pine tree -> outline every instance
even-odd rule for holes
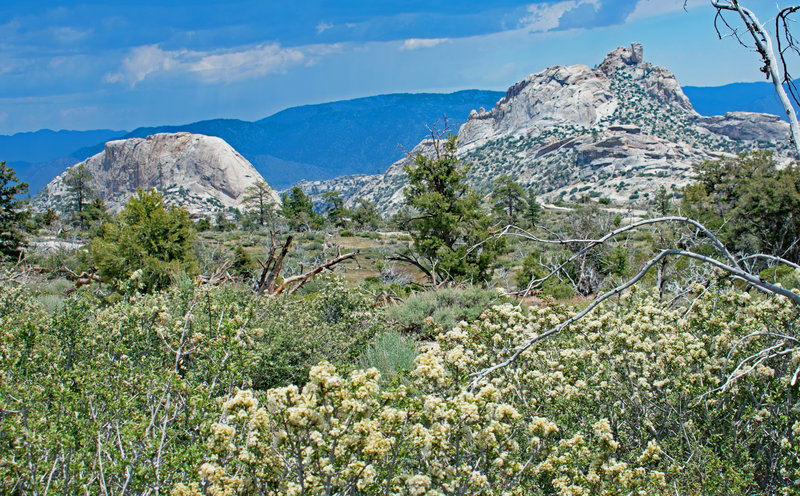
[[[538,222],[541,212],[542,207],[538,202],[536,197],[533,191],[529,189],[526,201],[526,208],[524,213],[524,217],[529,227],[533,227]]]
[[[313,202],[311,198],[303,192],[300,187],[294,186],[289,193],[282,194],[282,206],[280,212],[289,225],[290,229],[296,230],[305,229],[310,229],[321,225],[321,218],[313,209]]]
[[[671,208],[671,204],[670,197],[664,185],[661,185],[655,196],[654,200],[656,209],[659,214],[663,216],[669,214]]]
[[[357,205],[352,212],[352,218],[353,222],[358,228],[363,229],[376,230],[381,223],[382,219],[375,203],[362,198],[359,201]]]
[[[324,211],[327,215],[329,222],[338,227],[343,227],[348,213],[347,209],[344,206],[344,201],[338,191],[334,190],[324,192],[322,196],[325,203],[324,206]]]
[[[68,169],[67,175],[64,181],[67,187],[67,192],[71,197],[72,211],[82,231],[86,229],[85,206],[96,195],[90,184],[92,176],[87,167],[85,161]]]
[[[495,179],[492,195],[493,205],[493,210],[497,219],[504,225],[514,224],[518,223],[520,214],[524,209],[526,205],[525,195],[521,186],[509,176],[505,175]]]
[[[13,169],[6,166],[6,162],[0,162],[0,258],[7,258],[18,259],[26,243],[25,238],[20,229],[20,223],[25,219],[25,212],[19,211],[22,201],[16,196],[28,192],[28,183],[19,182]]]
[[[504,238],[495,239],[474,248],[480,242],[487,238],[491,222],[489,216],[482,211],[479,195],[465,184],[468,166],[461,164],[456,155],[456,136],[450,135],[446,140],[434,139],[434,156],[417,155],[413,163],[404,166],[409,183],[405,191],[406,204],[419,213],[409,221],[409,229],[413,239],[418,267],[426,271],[435,285],[446,280],[484,281],[489,277],[489,269],[504,244]],[[427,267],[420,263],[419,258],[427,260]]]
[[[244,199],[245,204],[256,211],[259,226],[264,227],[265,222],[272,220],[274,209],[274,202],[271,195],[271,189],[267,183],[263,180],[259,180],[246,189]]]

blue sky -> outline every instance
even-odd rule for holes
[[[510,0],[410,1],[358,0],[345,2],[329,0],[189,0],[46,1],[0,2],[0,135],[40,129],[131,129],[144,125],[177,124],[218,117],[255,120],[291,106],[395,92],[452,91],[471,88],[503,90],[528,75],[555,64],[598,64],[609,50],[636,41],[644,44],[645,59],[672,70],[682,84],[707,86],[762,79],[756,56],[730,39],[718,40],[713,28],[714,13],[707,0],[670,0]],[[747,4],[766,17],[775,10],[776,0],[752,0]]]

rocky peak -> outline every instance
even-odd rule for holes
[[[494,180],[501,174],[510,175],[545,200],[588,198],[607,198],[621,204],[646,204],[661,184],[673,192],[692,179],[694,165],[727,153],[740,153],[756,146],[771,148],[782,157],[789,150],[788,125],[775,116],[737,112],[723,116],[701,117],[694,110],[673,74],[666,69],[644,61],[642,45],[636,43],[613,50],[595,70],[585,65],[555,66],[531,75],[510,87],[492,110],[474,110],[458,134],[458,156],[471,166],[469,180],[473,186],[485,192],[490,191]],[[361,198],[373,200],[387,213],[393,213],[402,205],[405,180],[403,166],[410,157],[391,165],[386,173],[378,176],[351,178],[348,183],[315,184],[312,189],[336,188],[340,190],[353,189],[343,194],[351,204]],[[424,142],[409,155],[426,152]]]
[[[643,48],[641,44],[637,43],[632,43],[630,47],[620,47],[610,52],[599,67],[599,70],[607,74],[632,66],[640,65],[643,61]]]
[[[104,151],[86,160],[85,164],[92,176],[91,187],[112,211],[118,211],[139,188],[147,190],[154,188],[164,194],[166,203],[178,205],[197,215],[207,215],[217,210],[240,206],[247,188],[263,178],[252,165],[221,138],[182,132],[178,133],[161,133],[149,136],[145,139],[137,138],[111,141],[106,143]],[[69,169],[45,186],[41,194],[34,199],[34,208],[65,207],[69,197],[65,182]],[[277,194],[272,191],[274,201],[278,200]]]

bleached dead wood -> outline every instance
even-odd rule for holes
[[[604,301],[620,294],[636,284],[649,272],[669,257],[681,257],[691,259],[721,271],[727,275],[767,294],[785,297],[800,308],[800,295],[775,284],[762,280],[758,274],[751,273],[742,262],[754,258],[763,258],[775,263],[788,265],[796,268],[797,264],[777,256],[759,254],[737,257],[731,253],[715,234],[702,224],[688,217],[670,216],[644,220],[622,227],[597,239],[585,239],[553,240],[540,238],[515,226],[508,226],[493,236],[509,235],[521,237],[539,242],[560,244],[569,243],[585,244],[584,247],[545,277],[533,280],[526,291],[528,291],[552,277],[567,263],[575,260],[584,252],[600,245],[627,231],[649,225],[674,222],[684,223],[696,228],[697,232],[707,237],[720,256],[722,260],[683,249],[664,249],[646,262],[637,274],[610,290],[593,299],[589,305],[577,314],[535,336],[516,348],[510,356],[501,362],[471,374],[470,386],[474,388],[491,374],[513,363],[519,356],[538,342],[560,332],[567,327],[588,315]],[[767,350],[767,356],[771,356]]]
[[[277,286],[272,294],[280,294],[286,290],[288,294],[292,294],[298,290],[312,278],[326,269],[330,270],[335,265],[349,259],[355,258],[357,252],[351,252],[344,255],[340,255],[333,259],[326,261],[312,269],[304,273],[286,278],[281,284]]]
[[[721,23],[737,41],[744,46],[750,46],[741,38],[739,29],[725,19],[724,13],[731,12],[740,18],[753,42],[753,46],[761,58],[764,64],[761,70],[772,83],[778,98],[782,106],[790,126],[795,152],[800,158],[800,126],[792,103],[784,88],[784,82],[789,87],[797,104],[797,97],[793,85],[793,81],[788,71],[787,52],[798,54],[798,49],[791,34],[789,16],[800,10],[800,6],[792,6],[781,9],[775,17],[775,35],[778,47],[778,53],[774,51],[772,38],[769,32],[756,16],[753,11],[743,6],[739,0],[711,0],[711,4],[716,10],[715,27],[720,38],[725,36],[720,29]]]

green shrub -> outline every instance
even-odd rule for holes
[[[800,270],[794,268],[786,265],[779,265],[773,267],[767,268],[761,271],[759,275],[762,279],[771,283],[779,283],[784,287],[788,289],[800,289]]]
[[[104,493],[103,482],[109,494],[120,494],[125,484],[132,494],[142,494],[157,486],[163,492],[177,482],[194,476],[195,466],[204,460],[206,449],[202,440],[202,422],[217,409],[215,398],[232,395],[235,388],[279,386],[305,382],[311,365],[326,359],[348,369],[365,353],[373,336],[383,329],[370,311],[371,300],[333,280],[325,280],[321,291],[301,297],[254,298],[250,292],[232,286],[219,288],[197,287],[189,277],[179,279],[166,292],[118,294],[118,302],[109,306],[85,289],[46,310],[30,290],[0,286],[0,397],[4,414],[0,418],[0,483],[11,494],[44,493],[47,485],[60,494]],[[98,450],[102,450],[103,468],[96,463]],[[52,478],[34,476],[52,471]],[[407,367],[407,358],[397,367]]]
[[[446,332],[451,329],[460,321],[472,321],[478,318],[482,312],[491,306],[504,301],[495,290],[474,287],[463,288],[452,288],[419,293],[409,296],[401,305],[386,307],[385,316],[390,321],[395,322],[408,332],[422,338],[429,338],[435,335],[439,327]]]
[[[323,249],[323,245],[319,242],[314,241],[314,242],[309,243],[305,248],[309,251],[316,252],[322,251]]]
[[[519,290],[526,290],[533,279],[539,279],[548,275],[548,272],[540,265],[539,260],[542,255],[533,251],[523,259],[522,270],[516,274],[516,280]],[[572,285],[553,276],[543,283],[537,290],[538,296],[548,296],[560,300],[567,299],[575,296],[576,293]]]
[[[371,310],[371,299],[355,290],[347,289],[336,279],[315,278],[315,286],[320,289],[306,294],[301,298],[266,298],[258,302],[259,325],[262,333],[254,342],[256,358],[249,373],[256,388],[266,388],[304,382],[311,366],[323,360],[340,365],[353,364],[364,351],[369,343],[382,327]]]
[[[415,358],[419,355],[413,341],[394,330],[388,330],[377,335],[356,362],[358,367],[363,369],[376,368],[384,379],[397,376],[402,373],[415,369]]]
[[[242,245],[237,244],[234,248],[231,269],[234,273],[241,276],[248,277],[252,275],[255,269],[255,266],[253,260],[243,247]]]
[[[790,380],[800,361],[796,331],[797,309],[785,300],[761,298],[731,290],[710,293],[699,287],[684,308],[669,308],[655,296],[628,294],[546,341],[539,342],[502,366],[528,339],[562,322],[573,312],[561,305],[524,311],[509,304],[493,307],[471,324],[463,323],[438,337],[438,345],[419,355],[408,383],[382,383],[377,369],[340,374],[329,362],[311,368],[306,387],[289,386],[263,392],[239,391],[224,402],[220,414],[209,420],[208,461],[198,468],[199,482],[175,486],[175,494],[199,496],[203,490],[220,495],[247,486],[282,495],[302,490],[310,494],[343,493],[356,486],[355,494],[450,494],[452,487],[477,496],[522,495],[667,495],[794,494],[800,469],[800,425]],[[786,352],[763,357],[747,372],[723,387],[738,363],[774,345]],[[793,344],[762,331],[766,328],[786,332]]]
[[[166,287],[174,275],[182,272],[193,275],[197,269],[197,264],[193,251],[194,230],[187,212],[174,206],[168,208],[164,205],[162,195],[156,191],[145,192],[140,189],[128,202],[114,221],[104,224],[101,235],[93,240],[89,248],[92,259],[100,275],[107,281],[124,281],[135,275],[140,282],[139,287],[148,292]]]
[[[26,290],[0,287],[0,369],[4,371],[0,387],[3,414],[0,418],[0,483],[8,494],[31,494],[55,491],[60,494],[101,493],[120,494],[124,490],[140,495],[156,487],[167,488],[195,472],[190,466],[203,460],[203,450],[196,442],[201,419],[213,413],[216,397],[231,394],[233,386],[246,387],[251,383],[244,373],[250,357],[248,315],[241,295],[215,290],[210,293],[190,285],[179,290],[124,299],[115,305],[105,306],[85,290],[79,290],[49,315]],[[101,468],[97,462],[100,451],[104,463]]]

